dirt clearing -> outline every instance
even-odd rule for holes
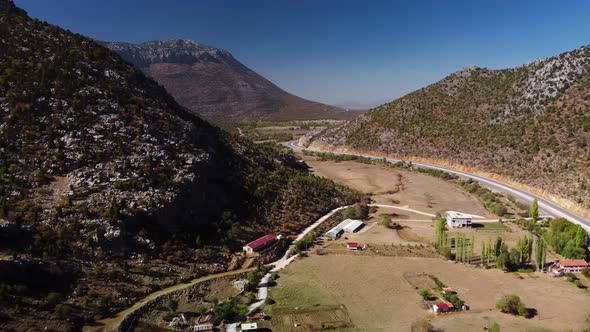
[[[448,210],[455,210],[477,215],[493,218],[494,216],[488,213],[479,200],[467,193],[457,185],[432,176],[406,170],[387,167],[378,165],[366,164],[350,161],[337,162],[331,161],[317,161],[317,157],[301,156],[312,169],[314,174],[328,178],[345,185],[371,195],[376,203],[408,206],[414,209],[430,213],[442,212]],[[408,214],[397,211],[401,215]]]

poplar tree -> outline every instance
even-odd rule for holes
[[[535,198],[532,203],[529,214],[530,216],[534,222],[537,222],[538,218],[538,202],[536,198]]]
[[[474,253],[474,244],[475,238],[474,240],[474,235],[471,236],[470,247],[471,245],[470,252],[470,262],[471,264],[473,259]]]
[[[481,257],[480,262],[481,260],[481,265],[484,265],[485,263],[485,253],[486,255],[485,241],[482,240],[481,245],[482,245],[481,250]]]
[[[492,249],[491,242],[491,238],[488,238],[487,253],[487,265],[489,266],[491,261]]]
[[[497,237],[495,244],[494,253],[496,258],[497,257],[501,254],[501,249],[502,243],[503,241],[501,237]]]

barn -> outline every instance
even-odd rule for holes
[[[344,233],[354,233],[361,229],[365,225],[361,220],[345,219],[336,226],[329,230],[325,235],[329,237],[335,239],[339,237]]]
[[[247,253],[251,253],[259,251],[267,247],[273,243],[277,240],[277,237],[273,234],[268,234],[249,243],[244,246],[243,245],[243,250]]]

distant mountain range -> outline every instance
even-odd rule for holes
[[[210,119],[229,121],[250,120],[300,120],[323,119],[350,119],[359,113],[349,112],[337,107],[307,100],[286,92],[268,80],[239,62],[229,52],[200,44],[194,41],[177,39],[164,41],[153,41],[137,44],[114,42],[99,42],[103,45],[120,54],[123,58],[132,63],[165,87],[179,103],[194,113]]]
[[[436,83],[378,107],[342,126],[306,137],[309,143],[329,147],[342,147],[408,157],[419,157],[453,163],[459,167],[469,167],[498,174],[508,179],[543,189],[575,203],[586,209],[590,207],[590,65],[590,47],[586,46],[557,56],[538,60],[513,69],[496,70],[474,67],[465,68]]]

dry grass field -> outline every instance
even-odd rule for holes
[[[276,301],[272,310],[288,309],[311,310],[315,307],[345,305],[355,326],[345,331],[411,331],[413,326],[425,321],[446,331],[481,331],[495,322],[499,324],[502,331],[540,331],[545,330],[564,331],[569,330],[578,331],[587,326],[586,320],[590,314],[590,294],[558,278],[553,278],[541,273],[526,275],[521,279],[512,274],[496,270],[486,270],[436,259],[419,258],[365,256],[313,255],[295,262],[280,273],[277,286],[271,289],[271,297]],[[422,307],[418,292],[403,275],[423,272],[434,275],[458,292],[458,296],[471,307],[470,311],[437,316]],[[503,296],[512,293],[518,294],[529,307],[539,310],[536,317],[528,319],[501,314],[495,308],[495,303]]]
[[[312,169],[314,174],[325,177],[365,193],[371,194],[376,203],[407,206],[423,212],[434,213],[450,210],[455,210],[477,215],[493,218],[494,216],[489,214],[478,199],[467,193],[463,189],[456,185],[435,177],[420,173],[377,165],[365,164],[352,161],[335,162],[331,161],[317,161],[315,157],[301,156]],[[403,215],[408,214],[395,211]]]

